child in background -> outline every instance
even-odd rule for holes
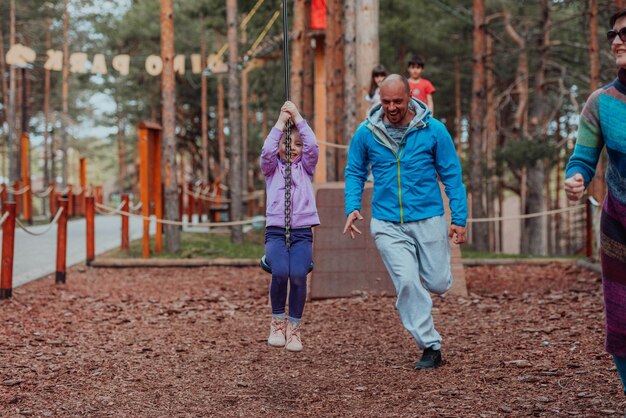
[[[383,81],[387,74],[385,67],[379,64],[372,70],[371,82],[370,87],[368,93],[365,98],[368,103],[370,103],[370,108],[380,103],[380,97],[379,84]]]
[[[407,71],[409,75],[408,80],[412,97],[417,99],[426,104],[434,114],[434,104],[432,95],[436,90],[430,81],[421,77],[424,69],[425,63],[424,59],[419,56],[414,56],[408,61]]]
[[[289,351],[301,351],[302,347],[300,326],[307,293],[307,274],[312,261],[312,228],[320,223],[317,211],[312,183],[312,179],[319,155],[319,150],[314,132],[302,117],[294,103],[287,101],[282,107],[277,121],[263,144],[260,165],[266,180],[266,232],[265,241],[266,261],[272,271],[270,294],[272,314],[268,344],[274,347],[283,347]],[[291,204],[290,249],[287,248],[285,240],[285,168],[289,162],[291,167]],[[291,156],[286,155],[285,132],[286,124],[292,120],[291,137]],[[289,315],[286,319],[285,308],[289,283]]]

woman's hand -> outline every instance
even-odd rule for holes
[[[577,173],[572,176],[564,181],[564,189],[566,193],[568,199],[572,201],[577,201],[581,199],[584,193],[585,188],[583,176],[579,173]]]

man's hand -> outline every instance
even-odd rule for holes
[[[353,212],[348,215],[345,226],[343,232],[344,236],[349,230],[352,239],[354,240],[356,238],[355,233],[362,234],[361,231],[353,224],[357,220],[362,220],[364,219],[358,210],[354,210]]]
[[[454,239],[454,243],[457,244],[461,244],[465,242],[466,240],[466,228],[458,225],[451,224],[449,228],[449,230],[448,235],[450,239]]]
[[[564,189],[566,193],[568,199],[572,201],[577,201],[581,199],[584,193],[585,188],[584,185],[584,177],[579,173],[577,173],[564,181]]]

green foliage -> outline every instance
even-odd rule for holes
[[[552,159],[556,157],[557,153],[557,148],[553,142],[541,141],[537,141],[527,138],[519,140],[509,141],[503,146],[496,151],[496,160],[501,163],[506,163],[511,169],[518,170],[525,167],[533,167],[537,161],[543,159]]]

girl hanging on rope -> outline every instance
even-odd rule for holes
[[[626,142],[623,135],[626,130],[626,9],[622,9],[610,18],[607,39],[618,68],[617,78],[609,84],[593,92],[588,99],[582,111],[575,148],[566,169],[566,179],[564,186],[567,196],[571,200],[579,200],[594,176],[597,163],[605,145],[609,158],[605,177],[608,190],[603,205],[601,217],[601,245],[600,256],[605,306],[606,335],[605,348],[613,356],[626,393]]]
[[[320,223],[316,207],[312,181],[319,154],[319,150],[314,132],[300,114],[294,102],[286,101],[282,107],[277,121],[264,143],[262,148],[260,165],[266,180],[267,201],[266,206],[266,234],[265,239],[266,261],[271,269],[272,275],[270,287],[270,296],[272,308],[272,317],[268,342],[270,346],[283,347],[290,351],[302,351],[300,324],[306,299],[307,289],[306,277],[312,261],[312,228]],[[286,177],[291,177],[291,201],[290,207],[285,208]],[[291,134],[290,155],[287,155],[287,136],[291,128],[286,125],[291,121],[295,128]],[[286,241],[286,217],[290,217],[289,246]],[[289,317],[284,315],[289,281]],[[290,164],[290,175],[285,175]]]

